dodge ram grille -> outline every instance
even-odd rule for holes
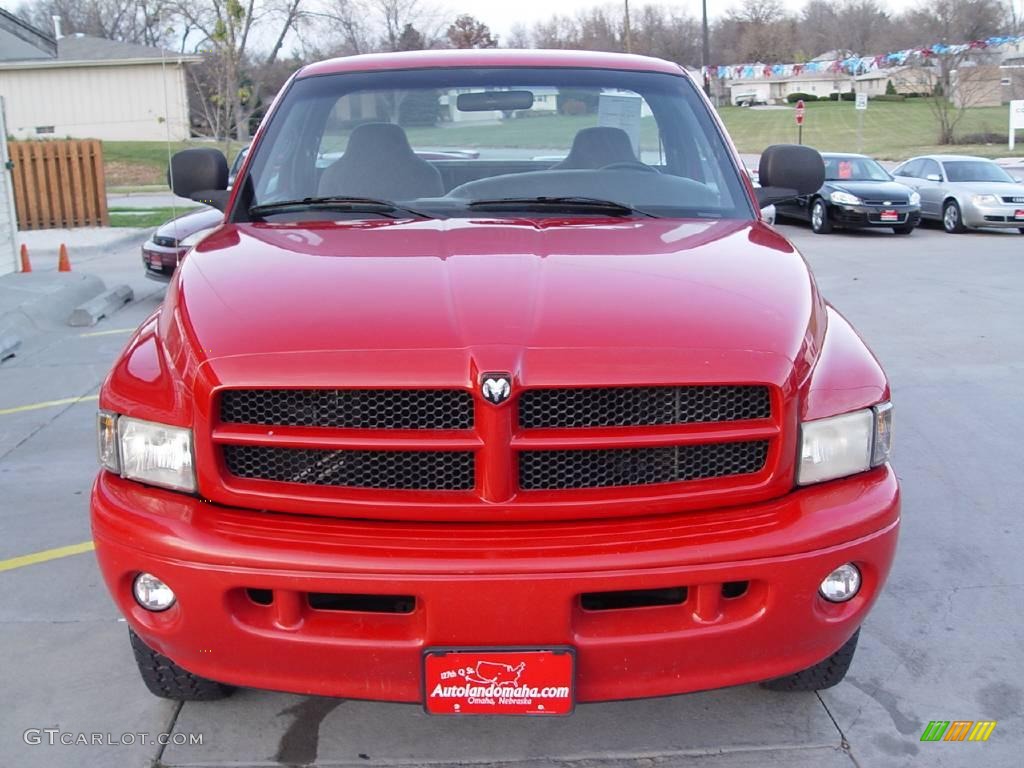
[[[567,428],[670,425],[675,424],[721,422],[768,418],[770,414],[770,400],[767,386],[685,386],[681,387],[643,387],[536,389],[524,391],[519,403],[519,425],[524,428]]]
[[[228,423],[366,429],[467,429],[473,426],[473,397],[465,390],[397,389],[388,390],[242,389],[225,391],[221,401],[221,420]]]
[[[384,451],[299,449],[259,446],[229,445],[224,448],[224,458],[230,473],[240,477],[310,485],[381,489],[466,490],[474,487],[474,468],[473,453],[464,451]]]
[[[764,467],[768,448],[768,441],[733,442],[646,448],[527,451],[519,455],[519,487],[525,490],[562,490],[566,489],[646,485],[758,473]]]

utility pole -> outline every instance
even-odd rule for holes
[[[709,34],[707,7],[707,0],[702,0],[702,70],[707,73],[710,65],[710,57]],[[706,74],[704,78],[704,86],[706,94],[710,97],[710,75]]]
[[[630,21],[629,0],[624,0],[625,6],[624,26],[625,26],[625,47],[627,54],[632,52],[631,26]]]

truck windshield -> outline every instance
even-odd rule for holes
[[[719,128],[691,81],[682,75],[617,70],[507,67],[503,68],[458,68],[342,73],[295,79],[257,145],[232,215],[233,220],[284,221],[418,216],[443,218],[582,215],[693,218],[754,218],[755,212]]]

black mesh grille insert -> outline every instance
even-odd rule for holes
[[[405,490],[468,490],[474,487],[474,455],[467,451],[386,451],[299,449],[262,446],[225,445],[223,450],[227,467],[233,475],[243,478],[316,485]]]
[[[564,428],[665,425],[690,423],[719,422],[767,418],[771,415],[769,392],[766,386],[684,386],[680,387],[537,389],[524,391],[519,404],[519,423],[522,428]]]
[[[769,441],[735,442],[647,448],[530,451],[519,453],[519,484],[523,490],[546,490],[645,485],[756,473],[765,466]]]
[[[221,400],[221,419],[228,423],[328,427],[364,429],[470,429],[473,425],[473,401],[470,393],[462,390],[288,390],[276,389],[254,390],[224,390]]]

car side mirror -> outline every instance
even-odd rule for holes
[[[941,182],[942,180],[941,176],[937,174],[929,174],[925,177],[927,181],[937,182]]]
[[[780,144],[767,147],[761,155],[758,174],[761,187],[755,190],[760,208],[769,204],[816,192],[825,182],[825,166],[820,153],[812,148],[800,145]]]
[[[204,203],[221,210],[226,208],[229,196],[227,191],[229,170],[224,154],[218,150],[210,148],[197,148],[179,151],[172,156],[168,172],[168,182],[172,190],[176,195]]]

